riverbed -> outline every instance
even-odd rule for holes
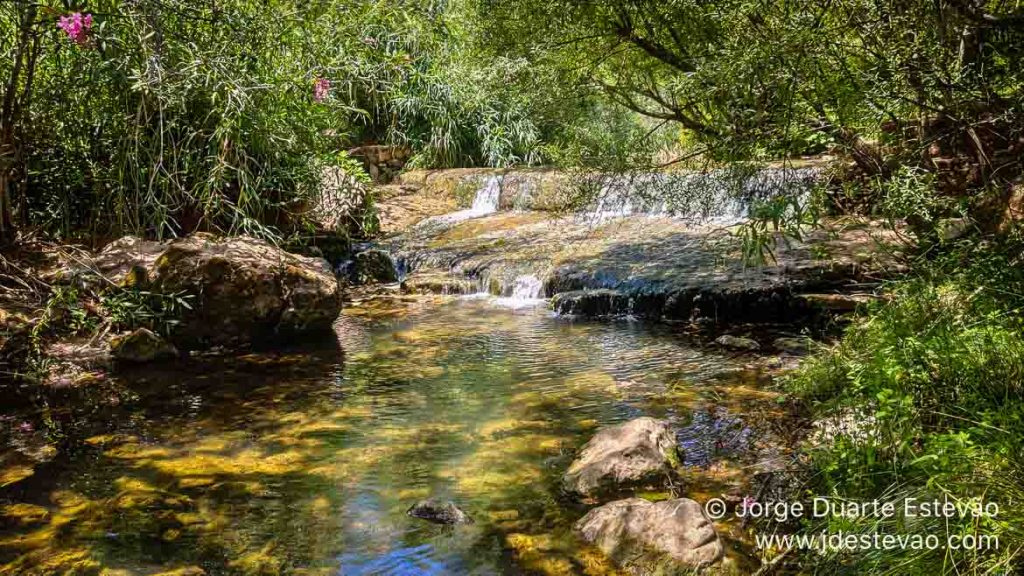
[[[554,316],[543,303],[513,302],[492,297],[404,297],[371,298],[348,308],[337,321],[335,335],[316,345],[234,358],[199,358],[117,376],[76,395],[73,410],[51,405],[41,425],[38,410],[6,418],[0,538],[0,574],[92,573],[147,574],[201,569],[210,574],[581,574],[614,573],[599,553],[580,544],[570,527],[590,506],[562,495],[558,482],[577,449],[600,427],[647,415],[669,419],[680,427],[688,472],[675,493],[698,499],[745,490],[758,443],[768,429],[776,406],[751,358],[703,345],[671,326],[627,321],[583,322]],[[454,500],[476,521],[470,525],[444,528],[406,515],[408,507],[427,496]],[[748,553],[741,527],[718,526],[733,559],[742,564]],[[643,497],[664,499],[669,493],[650,493]]]

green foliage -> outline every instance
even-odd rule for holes
[[[100,300],[106,319],[114,330],[119,331],[146,328],[168,336],[173,330],[186,310],[190,310],[193,296],[184,292],[164,294],[131,288],[118,288],[102,294]]]
[[[939,170],[924,157],[959,156],[990,165],[977,179],[1007,182],[1020,173],[1019,156],[995,151],[1020,136],[1023,39],[1020,6],[998,1],[962,2],[847,0],[812,4],[777,0],[698,1],[606,0],[581,4],[564,0],[527,0],[519,2],[470,1],[480,15],[482,44],[496,56],[528,58],[577,102],[600,95],[624,109],[680,127],[709,157],[720,160],[763,160],[825,151],[832,147],[848,154],[867,175],[884,175],[900,164]]]
[[[764,200],[756,201],[750,208],[749,218],[738,226],[734,233],[741,241],[742,258],[747,264],[762,265],[769,261],[775,261],[774,248],[777,241],[788,242],[792,240],[801,240],[807,231],[818,227],[823,211],[824,186],[815,186],[805,200],[798,196],[783,194]]]
[[[66,11],[62,4],[42,7],[34,26],[39,42],[32,89],[32,106],[21,120],[25,136],[26,178],[30,191],[23,199],[30,222],[63,233],[86,227],[102,234],[143,233],[161,237],[204,228],[274,237],[274,227],[293,201],[317,187],[318,174],[308,158],[331,145],[324,133],[348,107],[338,102],[315,104],[311,98],[312,83],[323,56],[299,41],[316,21],[314,13],[237,1],[210,4],[102,2],[91,6],[96,19],[86,44],[74,44],[54,24]]]
[[[556,165],[593,170],[620,172],[651,169],[657,154],[664,151],[691,151],[689,146],[680,147],[678,140],[679,130],[663,121],[655,121],[642,117],[623,108],[607,104],[596,103],[588,107],[580,119],[567,125],[559,138],[549,140],[544,149],[544,156]]]
[[[30,333],[30,354],[36,356],[41,353],[42,344],[48,335],[56,331],[68,332],[76,334],[86,332],[95,329],[99,323],[95,314],[82,302],[80,290],[72,286],[56,286],[45,303],[39,318],[32,326]]]
[[[99,293],[69,285],[56,285],[46,302],[37,321],[33,323],[30,335],[33,356],[41,354],[43,345],[52,335],[93,335],[105,330],[122,331],[144,327],[166,335],[170,334],[185,310],[191,309],[192,296],[183,292],[167,294],[156,293],[132,287],[113,287]]]
[[[935,175],[918,168],[902,166],[888,179],[875,181],[874,187],[879,190],[879,211],[891,222],[906,221],[922,240],[929,239],[939,232],[938,227],[942,217],[963,215],[967,208],[959,206],[956,199],[939,194],[935,186]]]
[[[817,417],[852,421],[852,429],[838,429],[812,451],[818,493],[863,500],[926,496],[961,500],[976,496],[1000,506],[998,518],[958,518],[946,525],[937,521],[906,525],[865,520],[852,525],[858,530],[947,534],[957,532],[998,536],[1001,547],[975,555],[964,553],[947,555],[941,550],[919,556],[908,550],[830,557],[829,561],[876,573],[981,573],[999,566],[1020,568],[1020,560],[1012,557],[1024,542],[1019,526],[1024,517],[1020,497],[1024,472],[1019,456],[1024,447],[1024,307],[1024,270],[1019,239],[996,245],[967,245],[932,262],[919,264],[917,277],[891,285],[886,303],[878,304],[848,329],[840,343],[806,361],[789,382],[790,390],[812,402]]]
[[[240,0],[200,4],[182,1],[128,3],[106,0],[73,9],[61,2],[32,3],[20,0],[0,6],[3,53],[17,57],[0,60],[5,99],[15,96],[17,114],[4,114],[6,163],[18,180],[2,183],[23,223],[65,236],[84,231],[103,237],[128,233],[165,237],[202,229],[277,238],[302,224],[300,207],[321,192],[323,168],[333,166],[357,175],[363,171],[335,154],[340,149],[367,143],[382,142],[411,145],[420,164],[432,166],[504,165],[539,161],[540,133],[510,92],[497,90],[507,74],[528,74],[524,64],[480,65],[463,49],[457,26],[450,28],[446,9],[433,4],[341,1],[299,3]],[[56,25],[59,18],[80,9],[95,20],[83,42],[74,42]],[[314,93],[315,83],[330,82],[323,98]]]

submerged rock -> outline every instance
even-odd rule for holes
[[[773,347],[777,349],[795,355],[801,355],[807,353],[810,347],[810,339],[802,337],[780,337],[773,340]]]
[[[724,347],[738,350],[755,351],[760,349],[760,345],[755,340],[748,338],[729,335],[723,335],[715,339],[715,343]]]
[[[474,523],[472,518],[452,501],[444,501],[433,499],[427,499],[416,503],[406,512],[409,516],[440,524],[452,525],[459,524],[469,524]]]
[[[145,328],[140,328],[133,331],[112,338],[109,343],[111,355],[118,360],[132,362],[142,363],[175,358],[179,355],[178,350],[171,344],[155,333]]]
[[[608,503],[592,510],[577,522],[574,528],[583,540],[599,548],[621,567],[635,574],[662,574],[691,573],[695,569],[708,566],[724,558],[724,548],[712,525],[697,502],[683,498],[653,503],[638,497]]]
[[[576,495],[591,497],[631,487],[649,484],[658,484],[675,475],[681,460],[679,456],[675,430],[667,422],[648,417],[642,417],[618,425],[600,430],[583,448],[563,477],[562,483],[565,490]]]
[[[471,294],[477,289],[476,285],[467,278],[454,276],[446,273],[435,272],[431,273],[415,274],[403,280],[401,287],[403,293],[418,294]]]
[[[354,281],[359,284],[376,283],[392,283],[398,281],[395,265],[389,253],[378,249],[371,249],[358,253],[355,257],[353,268]]]

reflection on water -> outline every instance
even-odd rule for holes
[[[396,300],[389,305],[371,302],[345,312],[336,327],[344,354],[333,348],[187,364],[118,378],[75,399],[76,412],[50,411],[51,436],[9,414],[0,485],[0,573],[193,574],[374,574],[613,573],[598,553],[580,546],[568,529],[586,510],[561,498],[557,482],[576,450],[598,427],[642,415],[671,418],[683,425],[699,421],[693,414],[725,408],[739,415],[771,405],[736,360],[690,347],[668,328],[632,324],[569,323],[538,309],[513,310],[470,299],[439,304]],[[477,523],[444,528],[406,516],[408,506],[427,496],[456,500]],[[739,478],[739,467],[725,459],[716,466],[695,466],[687,494],[718,493]],[[27,456],[33,443],[57,454],[34,459]]]

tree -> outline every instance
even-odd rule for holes
[[[985,176],[1011,176],[1020,172],[990,163],[993,151],[983,138],[969,135],[997,125],[1001,138],[1013,137],[1011,126],[1020,115],[1024,9],[1006,2],[970,0],[835,0],[813,3],[784,0],[731,0],[723,2],[630,0],[578,3],[555,0],[509,3],[479,0],[474,5],[490,22],[487,36],[495,53],[527,54],[536,62],[562,69],[574,82],[595,87],[616,103],[645,116],[675,122],[697,136],[719,157],[737,159],[799,153],[828,142],[846,151],[866,173],[886,175],[894,161],[907,161],[900,154],[919,157],[938,140],[949,154],[969,151],[984,167]]]
[[[0,31],[3,31],[4,44],[0,46],[7,57],[3,59],[10,63],[0,69],[3,73],[3,92],[0,107],[0,245],[10,243],[16,237],[16,222],[14,212],[15,198],[25,195],[25,170],[22,144],[23,136],[21,119],[28,113],[37,62],[42,48],[38,27],[40,23],[38,5],[30,2],[17,2],[0,9]]]

